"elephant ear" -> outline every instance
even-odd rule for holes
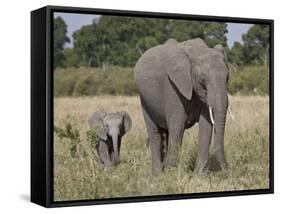
[[[123,126],[124,124],[123,128],[124,127],[122,135],[126,134],[131,128],[132,126],[132,121],[128,113],[124,111],[122,111],[118,113],[123,117]]]
[[[210,49],[205,43],[202,39],[196,38],[198,39],[189,40],[182,43],[182,46],[186,54],[190,60],[192,67],[192,75],[194,87],[194,90],[198,92],[198,88],[199,82],[203,74],[207,72],[209,70],[210,58]]]
[[[163,44],[168,45],[173,45],[178,44],[177,40],[176,40],[172,38],[170,39],[169,39]]]
[[[222,45],[221,44],[217,44],[213,49],[218,52],[222,54],[223,55],[225,55],[225,51]]]
[[[213,49],[222,55],[224,58],[225,65],[228,67],[228,60],[226,52],[223,46],[219,44],[217,45],[213,48]]]
[[[98,111],[94,113],[89,117],[88,122],[90,128],[95,130],[100,138],[103,140],[107,140],[107,135],[104,128],[103,119],[106,115],[106,113],[104,112]]]
[[[192,71],[191,62],[189,58],[184,51],[181,45],[179,43],[178,45],[168,46],[165,47],[165,53],[162,53],[166,55],[164,64],[165,64],[166,72],[168,75],[170,79],[175,85],[182,95],[189,100],[192,98],[192,93],[193,89],[192,82],[191,69]]]

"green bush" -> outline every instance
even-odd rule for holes
[[[269,71],[268,67],[260,66],[246,66],[237,69],[231,68],[230,71],[230,76],[228,85],[228,89],[230,94],[252,95],[267,95],[269,92]]]
[[[57,69],[54,73],[54,96],[85,96],[108,95],[127,95],[132,96],[137,94],[137,89],[134,83],[133,76],[133,69],[114,66],[107,66],[104,72],[101,68],[84,68],[86,67],[75,68]],[[233,95],[237,94],[244,95],[267,95],[269,92],[269,71],[268,67],[260,66],[254,66],[236,67],[230,66],[230,74],[228,86],[229,93]]]
[[[54,133],[58,136],[60,140],[63,138],[68,139],[69,145],[69,152],[72,158],[76,156],[78,151],[78,147],[80,143],[81,139],[80,138],[80,134],[76,124],[76,122],[73,118],[68,115],[67,114],[67,118],[63,120],[63,124],[61,125],[54,125]]]
[[[133,80],[133,68],[110,67],[106,67],[105,71],[99,68],[75,68],[59,69],[55,70],[54,75],[54,96],[84,96],[107,95],[133,95],[137,94],[137,90]]]

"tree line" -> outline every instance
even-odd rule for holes
[[[236,41],[231,48],[227,47],[227,24],[219,22],[209,22],[166,19],[158,19],[131,17],[112,16],[101,16],[100,18],[93,20],[92,24],[83,26],[73,34],[74,48],[64,48],[65,44],[71,40],[66,36],[67,30],[67,25],[61,17],[54,18],[54,49],[55,67],[78,67],[82,66],[91,67],[102,67],[106,65],[116,65],[126,67],[132,67],[143,52],[152,47],[164,43],[167,39],[172,38],[182,41],[198,37],[203,39],[210,48],[218,44],[223,45],[227,49],[229,62],[238,65],[260,64],[267,65],[269,56],[269,26],[265,25],[253,25],[246,33],[242,35],[242,43]]]

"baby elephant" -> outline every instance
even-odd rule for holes
[[[88,123],[91,129],[95,129],[99,138],[99,139],[96,145],[97,152],[102,162],[106,167],[110,167],[119,164],[119,160],[121,141],[122,137],[131,129],[132,123],[131,119],[127,112],[123,111],[121,112],[107,113],[99,111],[92,114],[92,116],[88,119]]]

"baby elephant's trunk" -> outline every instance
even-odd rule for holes
[[[115,165],[116,165],[120,163],[119,156],[119,147],[118,142],[119,134],[120,134],[118,130],[113,131],[111,134],[110,134],[112,138],[113,146],[114,153],[113,154],[113,160],[112,160]]]

